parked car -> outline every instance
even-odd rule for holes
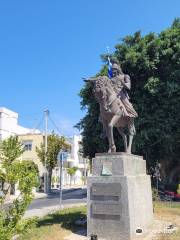
[[[172,200],[176,201],[180,201],[180,194],[174,193],[176,192],[169,191],[165,191],[164,193],[166,198],[172,199]]]
[[[175,192],[174,200],[176,201],[180,201],[180,194],[176,194]]]

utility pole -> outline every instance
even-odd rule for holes
[[[82,156],[83,157],[84,165],[84,185],[86,185],[86,173],[87,175],[86,166],[86,158]]]
[[[47,143],[48,145],[47,138],[48,124],[49,110],[45,110],[44,112],[45,116],[45,165],[44,180],[44,193],[48,193],[49,192],[47,180],[48,180],[47,177]]]
[[[60,157],[60,200],[59,198],[60,202],[60,210],[62,207],[62,179],[63,175],[62,177],[63,171],[63,162],[64,158],[63,160],[64,156],[64,154],[65,153],[61,152]]]

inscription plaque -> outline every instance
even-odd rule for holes
[[[104,176],[111,176],[112,174],[112,162],[103,162],[102,170],[101,175]]]
[[[92,206],[92,214],[95,215],[112,215],[119,216],[121,213],[121,207],[119,203],[115,204],[111,203],[112,204],[98,203],[93,203]]]
[[[91,191],[92,195],[97,196],[118,196],[118,198],[121,194],[121,187],[120,183],[93,183],[92,186]]]

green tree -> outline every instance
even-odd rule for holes
[[[144,155],[147,160],[148,166],[154,165],[157,160],[161,163],[163,176],[165,180],[170,170],[179,164],[180,144],[180,130],[179,126],[180,120],[180,66],[180,19],[176,19],[171,27],[161,32],[160,34],[150,33],[144,36],[138,31],[133,35],[127,36],[115,46],[115,51],[111,57],[117,60],[121,65],[124,73],[129,74],[132,82],[131,97],[131,101],[139,115],[135,122],[137,133],[133,146],[133,151],[135,154]],[[102,131],[102,126],[99,122],[99,107],[92,93],[92,86],[86,82],[80,93],[82,109],[86,109],[86,115],[76,126],[82,130],[83,139],[84,155],[94,157],[96,152],[103,152],[107,150],[107,139],[101,139]],[[118,139],[116,129],[115,132],[115,139],[118,151],[122,151],[122,144]],[[105,64],[98,75],[103,75],[107,74],[107,66]],[[102,60],[107,61],[107,55],[102,55]]]
[[[47,140],[48,142],[47,151],[47,155],[46,166],[48,174],[48,191],[51,191],[51,182],[52,172],[53,168],[57,166],[57,157],[60,150],[66,150],[71,147],[70,146],[66,141],[64,137],[63,136],[59,137],[59,136],[53,133],[49,135]],[[45,165],[45,146],[43,142],[40,146],[40,148],[37,147],[36,150],[38,156],[42,163]]]
[[[31,161],[23,161],[17,160],[23,152],[23,145],[19,142],[18,137],[14,136],[16,137],[11,137],[6,140],[2,141],[0,145],[0,162],[1,166],[0,173],[0,178],[2,189],[1,188],[0,205],[1,210],[0,213],[0,240],[10,240],[14,235],[22,233],[26,230],[32,225],[33,221],[31,220],[23,220],[22,218],[25,212],[33,197],[32,189],[37,186],[38,182],[38,174],[36,165]],[[18,184],[18,188],[20,192],[19,196],[18,196],[8,208],[4,208],[4,203],[9,192],[9,189],[12,184]]]
[[[70,187],[72,184],[72,179],[78,169],[78,168],[74,166],[74,167],[69,168],[68,167],[67,172],[70,176]]]
[[[20,157],[23,153],[24,152],[23,145],[20,141],[19,141],[17,136],[11,136],[5,140],[1,142],[0,147],[0,156],[2,169],[1,170],[3,169],[2,175],[3,177],[3,171],[5,176],[6,172],[11,172],[12,164],[13,163],[14,163],[16,159]],[[5,188],[7,193],[10,193],[10,189],[12,184],[14,184],[12,179],[10,175],[7,175],[6,177],[6,181],[2,182],[3,189],[5,192]]]
[[[20,157],[23,153],[24,152],[23,145],[18,139],[18,136],[11,136],[5,140],[2,141],[0,147],[1,165],[2,163],[3,167],[7,167],[13,163],[16,159]]]

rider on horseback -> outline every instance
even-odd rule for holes
[[[122,71],[121,67],[117,64],[115,62],[112,66],[112,76],[111,80],[114,90],[116,93],[118,97],[119,97],[125,108],[124,111],[124,116],[132,117],[134,118],[138,116],[137,112],[134,109],[132,105],[129,100],[129,97],[127,91],[131,89],[131,81],[129,75],[125,75]]]
[[[96,78],[92,79],[85,79],[86,82],[90,82],[93,87],[93,92],[96,99],[99,104],[100,110],[100,118],[103,125],[104,132],[108,139],[109,145],[108,153],[116,152],[116,148],[114,140],[113,132],[113,128],[116,127],[120,135],[122,136],[124,144],[124,149],[126,153],[131,153],[132,140],[136,132],[134,124],[134,118],[138,116],[132,105],[129,101],[129,97],[127,91],[131,89],[131,84],[130,77],[122,72],[120,66],[114,63],[112,66],[112,78],[108,78],[107,76],[100,76]],[[128,131],[127,135],[124,131],[126,127]]]

